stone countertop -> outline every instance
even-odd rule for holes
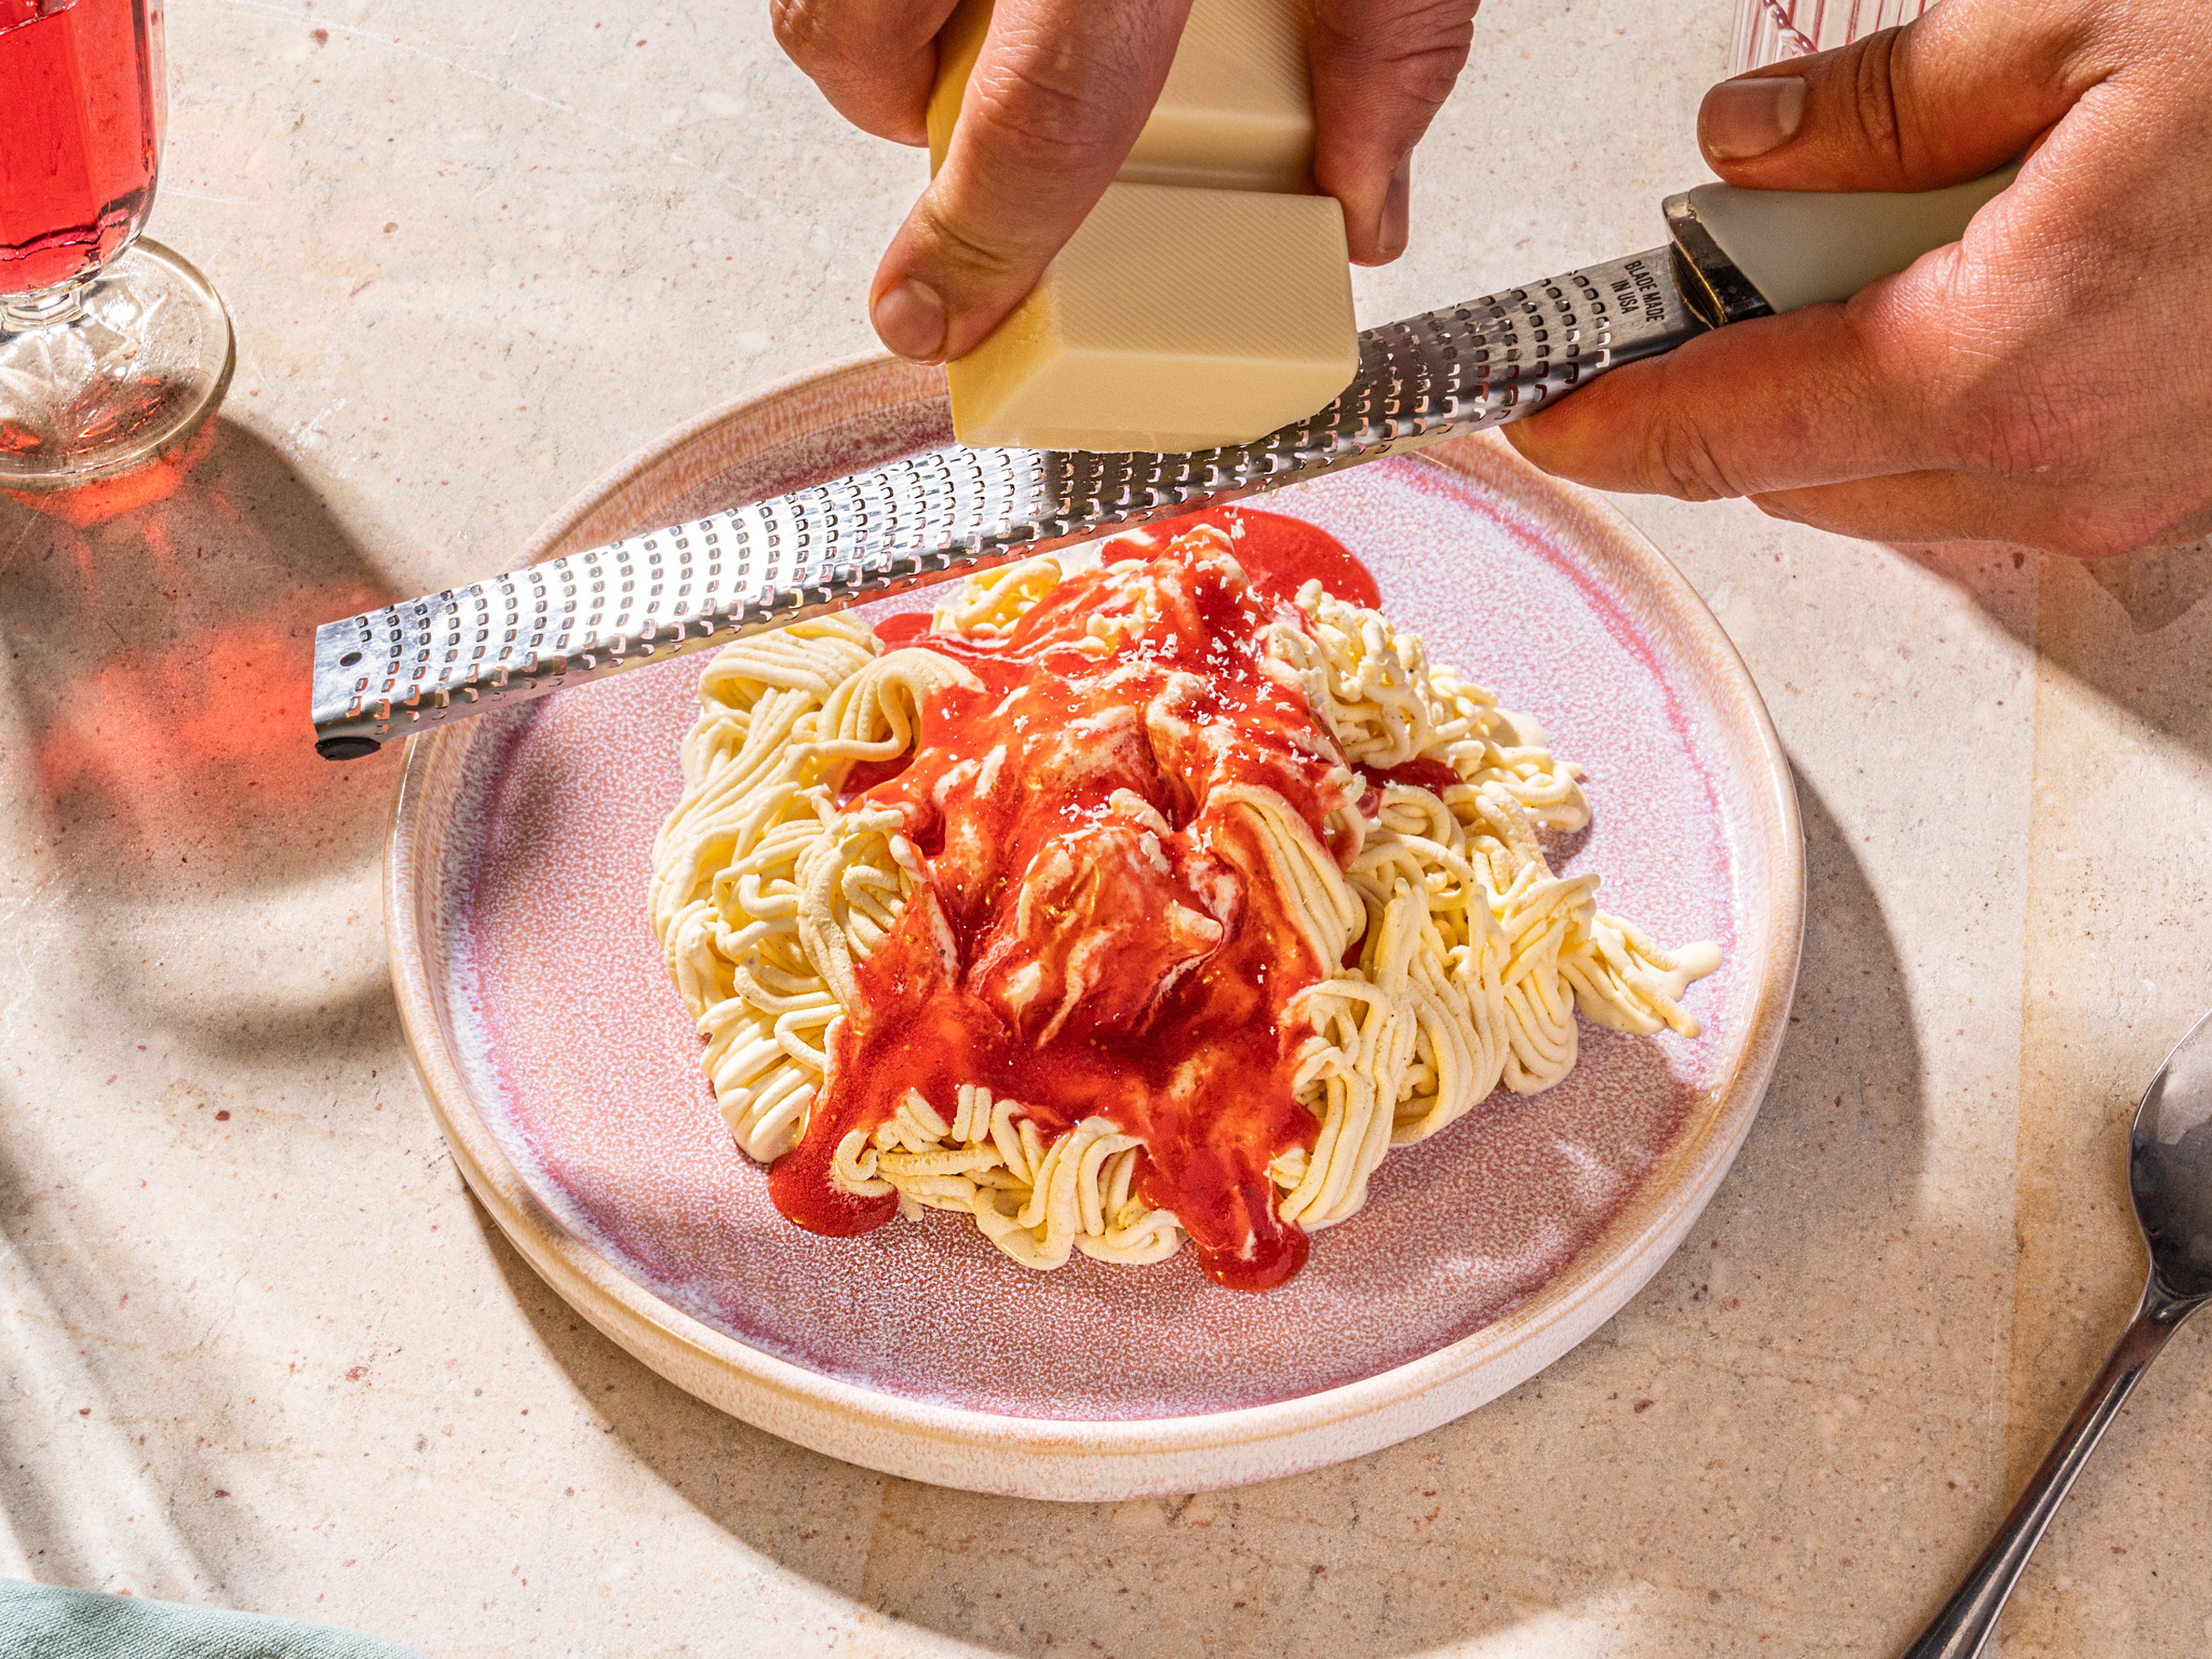
[[[1012,1503],[884,1479],[781,1443],[691,1401],[580,1325],[492,1231],[465,1192],[413,1083],[387,987],[376,890],[397,757],[331,768],[301,742],[307,647],[315,621],[500,568],[556,507],[617,459],[710,404],[870,347],[861,295],[922,161],[844,130],[771,45],[762,6],[528,9],[411,0],[184,0],[170,12],[173,123],[154,230],[210,270],[238,320],[239,372],[210,452],[170,498],[84,525],[0,501],[0,1113],[1,1572],[358,1626],[438,1655],[1284,1656],[1882,1655],[1900,1644],[1976,1551],[2130,1310],[2139,1273],[2121,1166],[2131,1100],[2212,994],[2212,605],[2206,549],[2083,566],[2000,550],[1889,550],[1769,521],[1747,507],[1622,503],[1704,592],[1751,662],[1796,767],[1810,845],[1810,927],[1792,1036],[1749,1144],[1680,1255],[1593,1340],[1507,1398],[1395,1450],[1271,1486],[1107,1507]],[[1723,0],[1494,0],[1466,80],[1419,156],[1412,253],[1360,283],[1362,317],[1378,320],[1659,240],[1658,198],[1698,178],[1692,115],[1726,52]],[[2185,1331],[2118,1425],[2028,1572],[2003,1635],[2004,1656],[2202,1654],[2212,1642],[2212,1327]]]

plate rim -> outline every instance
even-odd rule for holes
[[[427,1101],[463,1177],[507,1239],[565,1302],[641,1362],[717,1408],[812,1449],[891,1474],[1009,1496],[1093,1501],[1232,1486],[1318,1468],[1394,1443],[1474,1409],[1553,1362],[1625,1305],[1673,1254],[1725,1176],[1764,1097],[1787,1026],[1803,936],[1804,845],[1791,769],[1763,699],[1735,648],[1695,590],[1644,533],[1603,497],[1536,471],[1493,431],[1445,441],[1418,458],[1483,483],[1510,479],[1505,499],[1543,519],[1587,520],[1605,554],[1623,558],[1707,675],[1714,701],[1731,705],[1763,791],[1751,820],[1766,827],[1768,941],[1740,1046],[1696,1116],[1640,1182],[1636,1194],[1558,1276],[1502,1317],[1430,1353],[1349,1383],[1258,1406],[1171,1418],[1063,1419],[978,1411],[889,1393],[823,1374],[725,1334],[662,1300],[570,1231],[543,1205],[501,1150],[452,1058],[421,920],[435,893],[437,848],[423,804],[446,774],[463,763],[476,723],[439,728],[408,739],[387,838],[383,915],[402,1029]],[[705,412],[609,469],[557,511],[531,542],[517,568],[619,514],[647,480],[674,465],[680,494],[685,452],[714,433],[735,432],[748,454],[820,431],[822,412],[942,401],[942,372],[872,355],[799,374]]]

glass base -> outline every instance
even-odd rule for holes
[[[0,299],[0,490],[63,490],[129,471],[188,439],[220,404],[235,365],[232,328],[221,299],[196,266],[164,246],[142,238],[87,282],[70,288]]]

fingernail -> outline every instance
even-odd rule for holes
[[[946,333],[946,316],[943,302],[933,289],[913,278],[904,278],[883,291],[873,302],[871,317],[877,333],[888,348],[902,357],[927,363],[939,360]]]
[[[1412,159],[1410,155],[1400,163],[1390,176],[1379,219],[1376,241],[1379,252],[1384,260],[1393,259],[1404,252],[1409,239],[1410,169]]]
[[[1758,76],[1723,82],[1708,90],[1699,113],[1699,137],[1707,156],[1718,160],[1746,160],[1765,154],[1791,138],[1798,131],[1805,107],[1805,82],[1798,76]]]

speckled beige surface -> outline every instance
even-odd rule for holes
[[[2211,998],[2212,553],[2140,556],[2093,571],[1996,550],[1917,557],[1768,523],[1747,508],[1627,505],[1712,602],[1759,678],[1798,769],[1811,858],[1810,924],[1797,1018],[1765,1111],[1684,1253],[1589,1344],[1475,1416],[1336,1470],[1240,1492],[1097,1509],[1000,1501],[887,1480],[786,1446],[690,1401],[583,1328],[479,1219],[408,1076],[386,982],[374,890],[394,762],[327,768],[295,742],[307,630],[358,597],[422,590],[495,567],[588,477],[709,404],[867,346],[859,295],[921,163],[842,132],[773,50],[757,9],[500,11],[477,4],[185,0],[171,12],[175,129],[156,229],[223,285],[240,327],[239,378],[211,451],[170,500],[82,528],[0,501],[0,1571],[354,1624],[440,1655],[1877,1655],[1898,1646],[1972,1553],[2125,1315],[2136,1272],[2118,1167],[2128,1103],[2164,1048]],[[1657,240],[1656,198],[1698,175],[1689,119],[1726,50],[1726,7],[1497,2],[1481,21],[1477,65],[1422,157],[1415,252],[1360,288],[1376,319]],[[2191,1330],[2160,1360],[2037,1558],[2004,1636],[2005,1656],[2201,1654],[2212,1642],[2212,1334]],[[273,714],[216,712],[267,687]]]

